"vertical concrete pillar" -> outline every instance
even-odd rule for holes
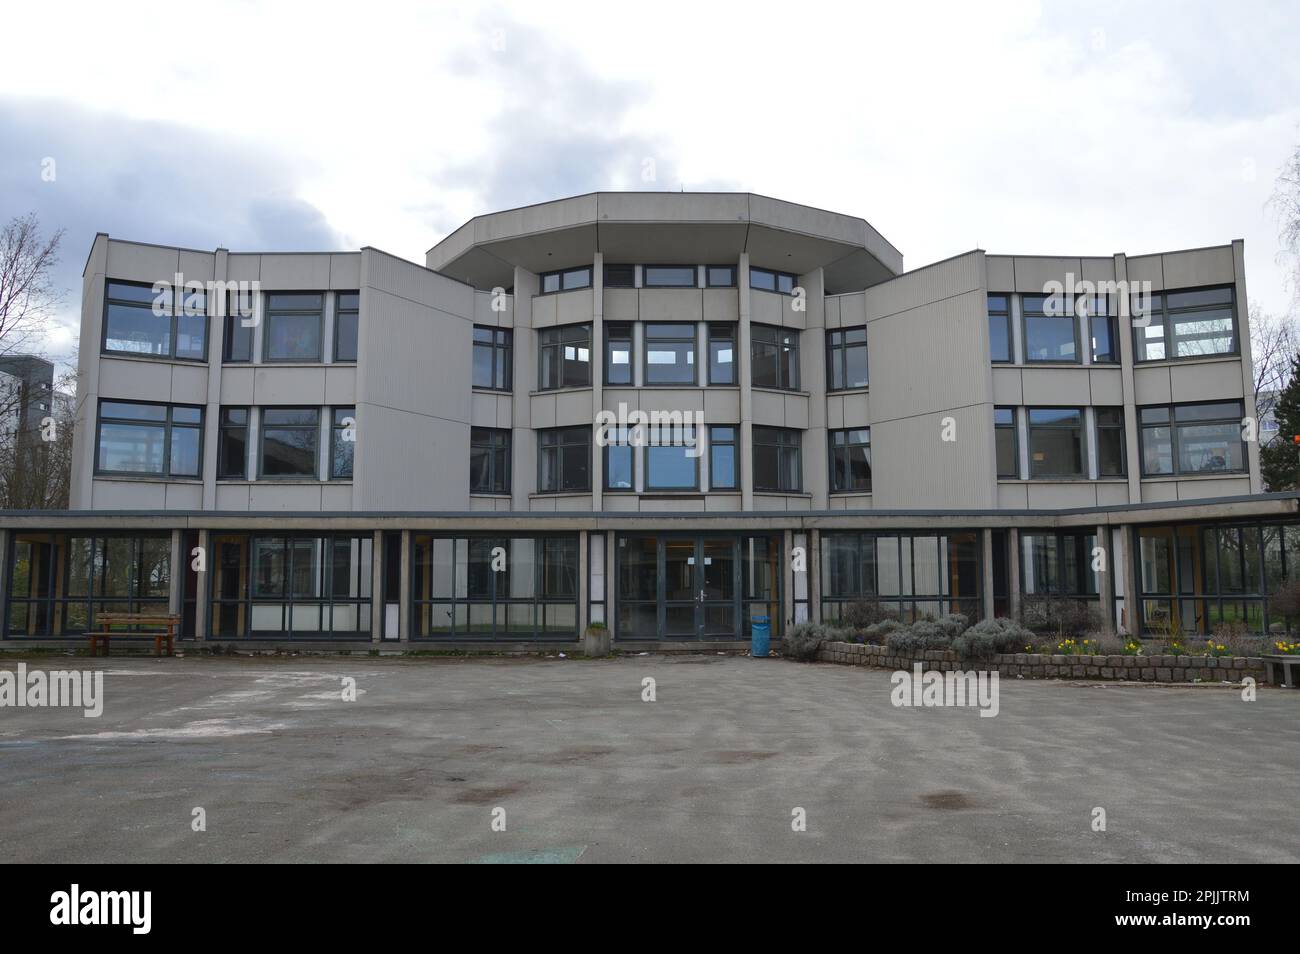
[[[981,560],[981,573],[983,608],[982,619],[991,620],[995,617],[994,600],[993,557],[993,530],[985,527],[981,532],[982,555]]]
[[[822,623],[821,598],[820,536],[820,530],[810,529],[807,534],[808,546],[808,581],[809,621]]]
[[[579,637],[588,624],[590,587],[590,563],[589,558],[588,531],[584,530],[579,532],[579,543],[578,552],[579,562],[578,627]]]
[[[743,511],[752,511],[754,507],[753,464],[753,428],[750,326],[751,306],[748,252],[742,252],[738,261],[737,283],[739,319],[737,335],[737,365],[740,402],[740,445],[738,451]]]
[[[174,615],[180,613],[183,600],[183,588],[185,575],[188,571],[187,555],[184,550],[183,530],[178,529],[171,530],[169,606],[168,613]]]
[[[77,391],[74,409],[73,458],[69,508],[75,510],[93,508],[92,494],[96,449],[96,426],[98,411],[99,367],[99,344],[102,334],[108,243],[108,235],[100,232],[95,238],[85,268],[83,282],[81,335],[86,345],[80,349],[78,360]]]
[[[1108,526],[1099,524],[1096,529],[1096,546],[1101,549],[1102,567],[1098,574],[1098,586],[1100,606],[1103,622],[1103,630],[1108,633],[1114,633],[1114,555],[1111,551],[1110,531]]]
[[[593,307],[591,362],[592,400],[593,423],[603,406],[603,376],[604,354],[603,331],[603,254],[597,251],[593,258],[592,285]],[[603,509],[604,457],[601,447],[596,444],[593,432],[591,474],[593,511],[598,512]],[[584,600],[580,615],[585,619],[586,605]]]
[[[1141,631],[1140,608],[1137,583],[1140,574],[1137,565],[1137,556],[1133,543],[1133,526],[1124,525],[1119,528],[1120,546],[1119,550],[1120,566],[1124,581],[1123,596],[1120,602],[1122,613],[1121,625],[1130,635],[1139,635]]]
[[[203,455],[202,478],[202,510],[216,510],[216,477],[217,473],[221,394],[222,359],[224,346],[225,315],[228,308],[227,296],[222,294],[216,302],[209,301],[209,320],[206,406],[204,418],[204,448],[209,450]],[[227,282],[228,271],[228,250],[218,248],[215,253],[214,270],[214,280],[219,283]]]
[[[198,532],[198,545],[204,557],[202,570],[197,573],[196,588],[195,641],[201,643],[207,639],[210,613],[210,584],[215,556],[211,551],[211,530],[201,528]]]
[[[1138,450],[1138,424],[1134,384],[1134,370],[1135,362],[1132,319],[1126,315],[1129,307],[1121,307],[1116,322],[1120,358],[1125,434],[1126,460],[1129,503],[1141,503],[1141,462]],[[1114,256],[1115,278],[1120,289],[1126,289],[1128,280],[1126,255],[1119,253]]]
[[[828,456],[826,353],[824,269],[818,268],[798,279],[805,292],[804,322],[792,321],[788,323],[802,330],[800,334],[800,389],[809,394],[809,418],[801,456],[805,481],[803,487],[812,495],[811,506],[814,511],[828,508],[829,487]],[[800,316],[792,312],[793,298],[783,304],[788,317],[796,319]]]
[[[1249,313],[1245,280],[1244,245],[1243,240],[1237,239],[1232,242],[1235,282],[1234,295],[1237,318],[1238,342],[1244,399],[1244,414],[1255,422],[1255,431],[1258,438],[1258,412],[1254,395],[1253,356],[1249,330]],[[1247,442],[1246,447],[1249,471],[1250,492],[1255,495],[1264,491],[1260,468],[1259,439]]]
[[[0,528],[0,608],[6,606],[7,602],[10,574],[10,543],[12,532],[5,528]],[[8,635],[9,622],[6,617],[0,624],[0,637]]]
[[[532,315],[533,297],[538,293],[540,285],[536,274],[516,266],[514,270],[514,303],[511,480],[511,511],[526,512],[530,509],[530,496],[536,489],[537,474],[536,437],[531,424],[531,395],[537,384],[537,350]]]
[[[1019,530],[1015,528],[1011,528],[1008,533],[1009,552],[1008,556],[1009,598],[1009,612],[1012,619],[1019,620],[1021,607],[1020,592],[1021,587],[1020,578],[1020,570],[1021,564]]]

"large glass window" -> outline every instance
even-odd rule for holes
[[[217,479],[246,479],[249,423],[249,409],[245,407],[222,407],[221,411],[218,445]]]
[[[1078,327],[1071,296],[1030,295],[1021,295],[1026,362],[1069,362],[1076,363],[1080,360],[1078,345]]]
[[[604,288],[633,288],[635,284],[635,266],[628,264],[608,264],[604,266],[603,279]]]
[[[316,478],[318,473],[319,410],[315,408],[264,408],[261,412],[260,442],[261,446],[259,473],[263,478]]]
[[[758,324],[753,324],[750,329],[751,339],[751,377],[753,386],[790,390],[797,390],[799,385],[799,331]]]
[[[830,465],[830,488],[832,493],[853,492],[872,492],[870,428],[829,431]]]
[[[249,292],[241,293],[237,290],[229,290],[227,294],[224,322],[222,360],[226,363],[248,363],[253,360],[254,332],[256,317],[256,295]]]
[[[591,286],[591,270],[590,266],[585,266],[561,271],[545,273],[540,276],[541,292],[545,294],[587,288]]]
[[[1019,479],[1019,440],[1014,407],[996,407],[994,411],[997,475],[1001,479]]]
[[[99,407],[99,427],[96,469],[101,474],[133,474],[166,477],[197,478],[201,476],[201,457],[203,408],[197,406],[154,404],[101,400]]]
[[[470,465],[470,493],[489,494],[510,494],[510,466],[511,432],[507,429],[471,428]]]
[[[709,430],[710,461],[709,466],[710,486],[716,490],[739,490],[738,455],[739,429],[731,425],[712,425]]]
[[[359,324],[359,292],[338,292],[335,297],[336,305],[333,361],[338,362],[353,362],[357,361]]]
[[[356,407],[337,407],[332,410],[331,423],[331,440],[330,447],[331,463],[330,478],[335,479],[352,479],[356,442]]]
[[[412,637],[417,638],[480,638],[529,639],[548,637],[572,639],[577,638],[578,540],[576,536],[510,537],[444,537],[420,533],[412,534]]]
[[[512,343],[512,332],[508,329],[476,325],[473,329],[473,350],[472,387],[507,391],[511,389]]]
[[[987,299],[988,321],[990,345],[990,354],[992,362],[1009,362],[1013,360],[1012,350],[1013,342],[1011,330],[1010,294],[988,294]]]
[[[604,457],[604,485],[606,490],[619,491],[629,491],[635,489],[635,475],[634,468],[635,450],[626,427],[609,428],[603,449]]]
[[[1094,411],[1096,422],[1096,440],[1099,477],[1121,477],[1126,475],[1126,449],[1124,425],[1124,413],[1122,407],[1095,407]]]
[[[1031,477],[1086,477],[1086,458],[1083,440],[1083,410],[1078,408],[1028,408],[1028,438]]]
[[[838,390],[865,388],[868,384],[867,329],[863,327],[832,331],[827,334],[828,352],[828,390]]]
[[[709,362],[708,381],[709,385],[733,385],[737,384],[736,363],[736,325],[727,323],[709,323],[708,328]]]
[[[106,285],[103,350],[107,353],[118,353],[200,361],[205,361],[207,352],[208,302],[205,290],[167,285],[156,296],[152,285],[110,281]]]
[[[707,287],[736,287],[736,266],[724,265],[722,266],[707,266],[705,270]]]
[[[1151,296],[1149,317],[1134,315],[1135,359],[1140,362],[1173,358],[1184,359],[1237,353],[1234,289],[1230,286],[1172,291]],[[1137,323],[1141,320],[1147,320],[1145,327]],[[1140,304],[1135,300],[1135,310]]]
[[[797,276],[792,274],[751,267],[749,271],[750,281],[750,287],[759,290],[776,292],[782,294],[792,294],[797,284]]]
[[[754,445],[753,454],[754,490],[774,492],[800,492],[802,487],[801,446],[802,433],[798,430],[756,426],[752,428]]]
[[[1118,363],[1120,359],[1116,335],[1117,329],[1115,310],[1110,297],[1105,295],[1099,295],[1080,300],[1080,311],[1087,320],[1089,332],[1089,344],[1092,363]]]
[[[322,361],[323,294],[318,293],[271,293],[266,296],[266,313],[264,317],[264,359],[269,362],[300,362],[313,363]]]
[[[605,384],[611,386],[629,386],[633,384],[633,326],[629,323],[610,322],[605,325]]]
[[[848,604],[870,600],[905,621],[952,612],[966,613],[971,619],[979,619],[982,605],[979,533],[970,530],[937,535],[823,531],[821,538],[821,566],[822,616],[827,621],[841,618]]]
[[[9,561],[8,612],[5,631],[8,638],[77,636],[96,627],[96,615],[109,612],[166,615],[169,608],[171,543],[169,534],[115,534],[93,535],[13,531]]]
[[[697,379],[695,359],[697,327],[693,324],[679,323],[646,323],[644,327],[645,375],[644,380],[647,385],[664,384],[695,384]]]
[[[545,329],[538,333],[539,347],[539,390],[551,390],[569,387],[589,387],[591,383],[591,324],[578,324]]]
[[[646,473],[646,490],[698,490],[698,470],[699,450],[694,426],[666,425],[648,428],[648,439],[644,449]]]
[[[1097,539],[1095,533],[1077,532],[1040,532],[1027,530],[1020,533],[1022,553],[1021,592],[1026,595],[1048,597],[1096,597],[1099,592],[1098,573],[1092,569]]]
[[[1150,406],[1138,408],[1141,431],[1141,451],[1144,476],[1245,472],[1247,458],[1241,430],[1244,405],[1238,401],[1166,406]]]
[[[645,265],[643,269],[643,287],[697,287],[697,270],[695,266],[687,265]]]
[[[538,489],[543,493],[591,491],[591,428],[585,427],[556,428],[539,431],[539,470]]]

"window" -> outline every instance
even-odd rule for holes
[[[477,494],[510,494],[510,467],[511,433],[506,429],[472,428],[470,452],[470,492]]]
[[[643,267],[643,287],[697,287],[697,270],[695,266],[676,266],[648,265]]]
[[[633,385],[633,367],[632,363],[633,345],[633,329],[631,323],[607,323],[605,327],[605,384],[614,386],[621,385]]]
[[[797,331],[755,324],[751,328],[751,374],[753,386],[792,390],[798,389],[799,339]]]
[[[749,272],[750,278],[750,287],[754,289],[775,292],[783,294],[792,294],[798,278],[793,274],[777,272],[765,269],[751,268]]]
[[[712,323],[708,325],[709,362],[708,381],[709,385],[735,385],[737,381],[735,357],[736,353],[736,326],[732,324]]]
[[[754,426],[753,431],[753,477],[755,490],[775,492],[800,492],[802,487],[801,452],[801,432],[789,429]]]
[[[1077,344],[1077,324],[1072,300],[1069,296],[1023,295],[1021,299],[1026,362],[1065,362],[1078,363],[1079,351]]]
[[[1246,452],[1241,432],[1243,410],[1241,401],[1145,407],[1140,408],[1142,472],[1146,476],[1244,472],[1246,468]]]
[[[473,352],[472,387],[506,391],[511,390],[512,332],[508,329],[475,325],[473,329]]]
[[[566,428],[558,428],[539,431],[539,491],[545,493],[590,491],[591,487],[591,428],[583,426]]]
[[[883,534],[823,531],[821,535],[821,572],[822,618],[828,621],[841,618],[846,607],[857,601],[879,602],[882,608],[895,614],[904,622],[951,612],[977,618],[981,615],[980,538],[977,531],[959,531],[943,534]]]
[[[547,273],[541,275],[541,292],[545,294],[591,287],[591,270],[590,266],[585,266],[566,270]]]
[[[551,390],[568,387],[586,387],[591,385],[590,351],[591,347],[591,324],[579,324],[546,329],[539,333],[539,390]]]
[[[330,479],[352,479],[356,439],[356,407],[337,407],[332,410],[330,452],[331,462]]]
[[[855,492],[872,492],[871,470],[870,428],[843,430],[833,430],[829,432],[830,461],[830,489],[832,493]]]
[[[738,457],[738,428],[730,425],[720,426],[710,426],[709,433],[710,457],[710,487],[716,490],[739,490]]]
[[[165,286],[166,290],[155,295],[154,286],[109,280],[106,285],[103,351],[108,352],[198,361],[206,361],[208,307],[206,294],[203,289]]]
[[[412,535],[412,599],[411,626],[413,638],[501,638],[514,640],[548,637],[573,640],[578,634],[579,549],[577,536],[507,537],[442,537],[419,533]],[[494,551],[501,547],[506,553],[505,570],[494,569]]]
[[[1025,530],[1020,533],[1022,555],[1021,590],[1025,596],[1044,598],[1095,598],[1099,593],[1098,574],[1093,568],[1093,552],[1097,545],[1096,533],[1080,532],[1041,532]],[[1026,608],[1031,614],[1035,611],[1032,603]]]
[[[1102,295],[1081,299],[1088,324],[1090,344],[1091,362],[1096,363],[1118,363],[1120,359],[1116,335],[1117,331],[1116,318],[1109,296]]]
[[[691,426],[666,425],[649,428],[644,453],[645,457],[646,477],[645,485],[647,490],[698,490],[698,449],[695,428]]]
[[[604,485],[606,490],[617,491],[629,491],[635,489],[634,480],[634,447],[629,437],[629,429],[625,427],[609,428],[603,450],[604,456]]]
[[[635,266],[623,264],[604,265],[603,282],[605,288],[633,288],[635,284]]]
[[[995,407],[994,411],[997,475],[999,479],[1017,479],[1019,475],[1019,464],[1018,433],[1014,407]]]
[[[1030,473],[1030,478],[1055,477],[1085,477],[1086,473],[1083,441],[1082,410],[1078,408],[1028,408]]]
[[[1168,357],[1183,359],[1237,353],[1234,292],[1231,286],[1168,292],[1151,296],[1149,317],[1144,327],[1137,324],[1142,318],[1136,313],[1141,303],[1134,297],[1134,329],[1136,361],[1162,360]]]
[[[335,316],[333,362],[355,362],[357,358],[359,314],[359,292],[338,292],[335,296],[336,307]]]
[[[644,326],[645,375],[644,380],[646,385],[667,384],[696,384],[695,354],[697,329],[694,324],[667,324],[649,323]]]
[[[223,407],[220,412],[218,444],[217,473],[218,479],[245,479],[247,475],[247,460],[249,417],[249,409],[245,407]]]
[[[1096,423],[1096,440],[1099,477],[1121,477],[1126,475],[1126,447],[1124,433],[1124,413],[1122,407],[1095,407],[1094,412]]]
[[[261,447],[259,473],[261,477],[279,478],[284,477],[316,478],[318,471],[319,410],[315,408],[264,408],[261,413],[260,443]]]
[[[226,363],[247,363],[253,361],[253,342],[256,306],[254,297],[250,294],[241,294],[237,291],[228,291],[227,296],[227,303],[224,321],[222,361]]]
[[[827,336],[828,348],[828,390],[838,390],[865,388],[868,384],[867,343],[867,329],[863,327],[828,332]]]
[[[736,287],[736,266],[726,266],[706,266],[706,287]]]
[[[201,455],[203,408],[197,406],[156,404],[102,400],[99,409],[97,473],[134,474],[167,477],[197,478],[201,476]]]
[[[321,362],[322,314],[323,295],[319,293],[273,293],[266,296],[266,314],[264,320],[264,359],[268,362]]]
[[[1010,316],[1010,294],[988,294],[987,299],[988,320],[991,361],[996,362],[1009,362],[1013,361]]]

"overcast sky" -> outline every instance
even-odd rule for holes
[[[0,64],[0,218],[35,210],[46,228],[67,228],[62,272],[70,303],[50,350],[67,355],[78,325],[80,273],[95,232],[162,244],[251,251],[380,248],[421,263],[426,249],[474,214],[600,189],[742,190],[865,217],[904,254],[908,269],[979,246],[995,253],[1103,255],[1196,247],[1245,238],[1251,304],[1278,313],[1292,302],[1269,200],[1279,170],[1300,141],[1300,4],[1292,2],[833,3],[522,3],[503,6],[385,2],[81,4],[46,1],[6,7]],[[55,159],[55,181],[40,176],[45,158]]]

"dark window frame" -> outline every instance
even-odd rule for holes
[[[1032,293],[1023,293],[1019,295],[1020,307],[1020,324],[1022,335],[1023,363],[1027,365],[1060,365],[1077,366],[1083,363],[1078,316],[1075,311],[1075,296],[1057,296]],[[1045,358],[1032,358],[1029,325],[1030,320],[1041,321],[1068,322],[1072,332],[1074,358],[1049,357]],[[1041,308],[1031,314],[1026,307],[1026,298],[1042,298],[1045,302],[1057,297],[1061,299],[1064,315],[1046,315]]]
[[[612,263],[603,265],[602,276],[603,289],[636,289],[636,268],[635,264]],[[618,274],[618,270],[626,269],[626,280],[620,279],[611,282],[611,273]]]
[[[994,364],[1015,364],[1017,357],[1013,332],[1012,319],[1013,312],[1012,303],[1014,292],[987,292],[986,297],[986,309],[987,317],[990,327],[995,319],[1001,319],[1004,326],[1005,338],[1007,345],[1005,358],[999,358],[992,355],[992,336],[990,332],[990,361]],[[996,298],[1005,299],[1005,308],[995,309],[992,301]]]
[[[708,426],[709,476],[709,489],[721,491],[739,491],[741,487],[741,459],[740,455],[741,443],[741,429],[739,424],[714,424]],[[733,481],[728,484],[718,483],[714,463],[714,448],[731,448]],[[715,432],[724,428],[732,431],[732,437],[728,440],[717,439]]]
[[[1015,406],[994,406],[995,457],[995,464],[996,478],[1000,480],[1020,480],[1020,446],[1018,420]],[[1004,473],[1000,468],[996,451],[997,447],[996,438],[999,431],[1010,432],[1012,439],[1012,451],[1014,467],[1014,473]],[[997,419],[998,412],[1009,412],[1011,416],[1011,423],[999,423]]]
[[[471,495],[508,496],[512,493],[511,475],[512,467],[512,431],[507,428],[490,428],[472,427],[470,433],[471,463],[471,478],[473,474],[472,462],[474,449],[486,450],[488,455],[487,481],[488,489],[476,487],[471,479],[469,491]],[[504,473],[497,474],[497,453],[504,451]],[[476,440],[476,436],[486,436],[486,440]]]
[[[642,346],[641,350],[642,380],[643,387],[664,387],[693,388],[700,386],[700,363],[696,360],[699,356],[699,329],[697,323],[689,322],[642,322]],[[652,341],[678,345],[689,342],[691,359],[687,362],[692,368],[692,378],[688,381],[655,381],[651,379],[651,367],[650,358]],[[651,338],[650,328],[690,329],[689,337],[685,332],[676,335]]]
[[[334,293],[334,323],[332,341],[331,359],[333,363],[348,364],[354,364],[358,361],[356,352],[349,358],[339,358],[339,351],[341,317],[348,316],[355,319],[356,327],[354,336],[356,343],[356,349],[359,353],[360,337],[360,295],[359,291],[339,291]],[[342,308],[344,296],[355,295],[357,299],[355,307]]]
[[[635,325],[631,322],[605,322],[603,330],[604,340],[603,344],[602,367],[604,385],[610,387],[635,387],[636,345]],[[615,342],[627,342],[628,360],[626,367],[628,380],[624,382],[611,379],[611,345]]]
[[[827,364],[827,392],[837,392],[869,389],[869,367],[867,382],[861,385],[849,384],[848,363],[848,354],[850,350],[861,348],[866,362],[868,353],[868,334],[866,325],[860,325],[829,330],[826,332]],[[863,340],[859,342],[848,342],[844,340],[848,334],[857,331],[863,332]],[[842,383],[834,384],[837,370],[840,375]]]
[[[662,425],[657,429],[651,425],[644,428],[645,438],[642,448],[643,487],[647,493],[698,493],[700,489],[700,454],[686,457],[693,465],[693,481],[690,486],[670,485],[657,485],[651,480],[653,451],[667,447],[671,449],[685,451],[698,449],[700,445],[699,426],[692,425],[688,428],[684,426]],[[681,434],[683,443],[655,444],[655,436],[666,432],[671,435]],[[694,448],[684,443],[688,429],[696,442]]]
[[[181,481],[202,481],[205,445],[205,406],[179,403],[175,404],[133,400],[123,400],[100,397],[97,407],[94,476],[121,476],[142,479]],[[104,423],[134,426],[162,426],[164,434],[164,440],[162,456],[164,470],[157,472],[107,469],[101,466],[103,450],[102,443],[102,427]],[[173,431],[178,429],[196,431],[198,438],[197,466],[195,474],[171,474],[171,456]],[[116,417],[109,417],[106,422],[103,412],[104,404],[120,404],[167,409],[163,422]],[[198,410],[199,418],[198,423],[174,422],[174,411],[179,408]]]
[[[559,294],[564,292],[591,289],[594,283],[593,265],[583,265],[563,269],[548,271],[539,275],[539,295]],[[586,283],[569,285],[570,278],[586,271]],[[552,278],[556,279],[557,288],[546,290],[547,280]]]
[[[789,296],[793,295],[793,289],[798,286],[798,276],[793,273],[784,272],[772,269],[752,267],[749,270],[749,285],[751,289]],[[755,275],[767,275],[772,277],[772,287],[768,288],[755,284]],[[783,281],[789,284],[789,288],[782,288]]]
[[[660,289],[667,288],[686,289],[699,287],[699,271],[697,265],[681,264],[651,264],[642,266],[642,275],[641,288],[646,289]],[[690,282],[652,283],[649,279],[650,272],[654,270],[681,270],[689,269],[692,276]]]
[[[758,479],[758,468],[755,461],[751,461],[755,492],[803,494],[802,441],[802,431],[796,429],[764,426],[752,426],[752,455],[756,457],[760,448],[775,448],[777,453],[777,468],[778,486],[772,487],[760,485]],[[783,477],[787,472],[787,458],[792,455],[795,461],[794,472],[797,476],[797,485],[793,487],[779,487]]]
[[[585,322],[555,326],[540,330],[538,334],[537,359],[538,391],[556,391],[574,388],[590,388],[592,384],[592,366],[593,336],[592,323]],[[588,357],[586,367],[586,380],[578,383],[571,383],[566,379],[565,370],[564,347],[570,344],[579,346],[585,341]],[[558,383],[548,384],[543,376],[546,368],[545,357],[547,351],[554,351],[556,359],[553,364],[558,378]],[[585,337],[566,337],[566,334],[575,330],[585,332]]]
[[[336,406],[330,408],[329,481],[352,481],[354,472],[356,444],[356,406]],[[338,472],[338,448],[343,443],[350,443],[352,447],[346,474]],[[343,441],[343,432],[349,428],[342,421],[349,416],[352,420],[353,441]]]
[[[1151,320],[1146,327],[1133,325],[1134,364],[1218,360],[1241,356],[1241,325],[1235,284],[1220,284],[1178,288],[1153,293],[1151,301]],[[1225,307],[1231,312],[1231,326],[1232,348],[1228,351],[1194,355],[1177,356],[1178,339],[1174,332],[1175,318],[1223,310]],[[1169,307],[1169,297],[1200,292],[1212,293],[1217,291],[1228,291],[1230,300],[1226,304],[1222,303]],[[1165,355],[1158,358],[1141,357],[1144,350],[1140,343],[1147,327],[1159,319],[1163,334],[1160,341]]]
[[[222,405],[219,410],[217,466],[216,480],[244,481],[248,480],[250,450],[249,439],[253,409],[246,405]],[[243,432],[243,466],[239,474],[223,473],[222,465],[225,458],[225,450],[228,432]],[[229,412],[244,412],[244,421],[242,425],[227,422]]]
[[[1142,479],[1163,477],[1182,478],[1202,476],[1242,475],[1250,473],[1249,448],[1240,436],[1241,422],[1244,416],[1244,402],[1240,399],[1229,399],[1220,401],[1182,402],[1170,404],[1141,405],[1137,408],[1139,441],[1139,456]],[[1185,472],[1180,468],[1181,448],[1180,432],[1183,426],[1212,425],[1226,425],[1231,423],[1236,429],[1241,447],[1242,467],[1222,470],[1194,470]],[[1164,427],[1170,430],[1169,444],[1171,469],[1167,472],[1151,472],[1147,470],[1147,431]],[[1206,407],[1221,404],[1235,404],[1240,412],[1235,418],[1214,418],[1178,420],[1177,413],[1179,409]],[[1151,410],[1167,410],[1166,423],[1147,423],[1143,421],[1143,412]]]
[[[295,405],[272,405],[259,407],[257,461],[256,475],[258,480],[279,481],[320,481],[320,439],[321,409],[317,406]],[[315,416],[315,434],[313,452],[313,469],[311,474],[266,474],[265,469],[265,445],[267,429],[265,418],[268,411],[311,411]],[[275,430],[309,430],[308,425],[274,425]]]
[[[705,288],[736,288],[738,283],[738,267],[735,265],[705,265]],[[727,270],[729,274],[727,282],[714,282],[712,272],[714,269],[721,270]]]
[[[482,349],[489,350],[491,357],[492,383],[488,385],[472,383],[473,388],[498,392],[510,392],[513,388],[513,334],[511,329],[475,324],[471,331],[471,375],[473,381],[473,352]],[[504,381],[497,381],[497,357],[503,355],[502,370]],[[491,341],[483,342],[474,339],[475,332],[487,332],[491,337]]]
[[[154,284],[109,278],[105,278],[101,334],[101,354],[110,357],[130,357],[160,361],[175,361],[193,364],[208,364],[213,305],[206,286],[203,292],[204,300],[204,310],[202,314],[180,314],[186,295],[184,287],[169,286],[172,295],[167,317],[169,323],[168,351],[164,354],[157,354],[109,348],[109,313],[111,305],[140,309],[161,321],[162,317],[153,314],[152,301],[148,303],[126,298],[115,298],[109,293],[113,285],[153,290]],[[202,355],[198,357],[182,356],[177,354],[178,338],[178,321],[180,317],[203,319]]]
[[[325,293],[320,291],[276,291],[264,293],[262,305],[263,311],[260,323],[262,327],[262,362],[268,364],[323,364]],[[317,320],[316,331],[316,349],[314,358],[302,357],[271,357],[272,338],[271,327],[274,319],[278,317],[308,317],[315,316]],[[294,295],[317,295],[320,299],[320,308],[273,308],[272,301],[278,296],[288,297]]]
[[[751,323],[750,328],[750,386],[785,391],[800,391],[801,336],[798,330],[757,323]],[[776,384],[759,383],[755,379],[755,349],[761,346],[776,350]],[[793,343],[788,345],[779,340],[784,335],[789,335]],[[793,381],[784,381],[787,369],[793,374]],[[784,359],[786,351],[790,353],[789,364]],[[772,335],[772,340],[764,339],[765,335]]]
[[[872,494],[872,467],[870,427],[866,427],[835,429],[827,430],[827,441],[829,464],[829,493],[834,494]],[[852,480],[852,452],[853,448],[865,448],[868,473],[865,487],[854,486]],[[850,441],[850,436],[856,433],[863,433],[867,435],[865,441]],[[837,445],[836,440],[839,435],[843,436],[842,442]]]
[[[1057,406],[1040,405],[1025,407],[1026,437],[1029,455],[1028,480],[1087,480],[1089,475],[1086,416],[1085,408],[1077,406]],[[1076,472],[1056,472],[1048,473],[1036,472],[1034,464],[1034,437],[1036,431],[1075,431],[1078,430],[1080,470]],[[1078,425],[1056,424],[1034,424],[1033,411],[1070,411],[1078,413]]]
[[[586,426],[538,429],[537,434],[538,447],[537,458],[537,487],[540,494],[590,493],[592,489],[592,429]],[[587,457],[585,486],[577,487],[569,487],[563,486],[564,463],[566,455],[579,452],[580,447],[584,449]],[[558,479],[558,486],[548,487],[544,484],[545,460],[548,451],[553,451],[557,464],[551,469]],[[547,437],[554,435],[558,437],[565,435],[583,434],[583,441],[560,441],[550,445],[546,444]]]
[[[1124,410],[1122,406],[1104,405],[1093,406],[1094,432],[1094,444],[1097,450],[1097,479],[1121,478],[1127,477],[1127,446]],[[1107,433],[1115,433],[1119,434],[1120,458],[1120,468],[1118,473],[1108,473],[1103,470],[1102,436]],[[1118,421],[1103,423],[1101,412],[1106,412],[1110,415],[1118,412]]]

